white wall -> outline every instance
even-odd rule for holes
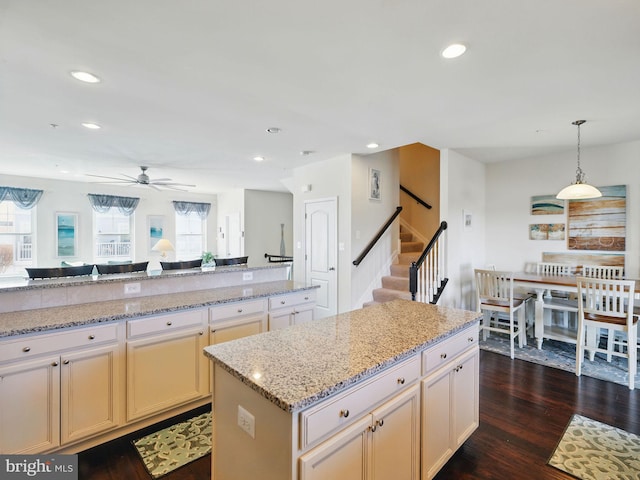
[[[284,224],[285,255],[292,256],[293,252],[293,197],[291,193],[251,190],[245,190],[245,255],[248,255],[252,265],[267,264],[268,260],[263,257],[265,253],[280,255],[281,224]]]
[[[216,195],[205,195],[186,192],[159,191],[146,187],[132,186],[124,187],[101,184],[4,175],[0,175],[0,185],[6,186],[39,189],[43,190],[42,198],[36,207],[37,217],[36,235],[37,243],[36,258],[37,266],[59,266],[62,259],[55,256],[55,212],[62,212],[78,213],[78,251],[76,257],[65,257],[63,260],[93,262],[93,243],[92,238],[93,212],[86,194],[90,193],[116,195],[141,198],[135,213],[135,229],[134,234],[135,250],[133,256],[134,261],[158,260],[160,253],[150,251],[148,231],[148,215],[164,215],[164,237],[175,243],[175,212],[172,201],[177,200],[212,203],[212,207],[207,222],[208,227],[207,238],[208,244],[213,250],[215,243],[216,209]],[[173,252],[168,252],[168,257],[171,261],[175,258]]]
[[[226,224],[226,215],[239,215],[241,231],[244,231],[244,214],[245,210],[244,201],[244,189],[237,189],[218,194],[217,198],[218,202],[216,234],[217,243],[216,244],[216,251],[218,256],[223,257],[227,256],[226,242],[226,238],[228,234]],[[241,247],[244,253],[244,241]]]
[[[350,228],[352,241],[351,252],[352,261],[357,258],[399,206],[399,149],[394,149],[369,155],[353,155],[351,167],[351,216],[352,220]],[[359,266],[350,265],[351,273],[351,308],[361,308],[363,302],[372,300],[372,289],[381,287],[381,276],[389,274],[391,261],[398,253],[399,236],[398,221],[396,220],[367,255]],[[381,171],[380,200],[369,200],[369,171],[370,167]]]
[[[475,160],[466,157],[452,150],[446,149],[441,152],[441,198],[440,203],[441,219],[449,223],[445,234],[447,242],[447,269],[450,280],[439,302],[442,305],[468,309],[475,309],[473,278],[473,268],[482,268],[485,264],[485,232],[491,232],[486,226],[488,221],[485,211],[485,198],[489,193],[489,189],[485,188],[485,165]],[[463,215],[465,211],[472,215],[472,225],[468,228],[463,225]]]
[[[530,216],[530,197],[536,195],[554,195],[562,188],[575,179],[576,153],[574,149],[564,153],[518,161],[487,164],[487,177],[486,181],[487,199],[486,209],[487,223],[486,262],[496,265],[499,269],[522,270],[527,262],[541,261],[543,252],[567,252],[567,241],[529,240],[529,223],[566,223],[566,215]],[[581,165],[589,183],[596,186],[627,185],[626,273],[636,279],[640,274],[640,233],[638,229],[640,222],[640,211],[638,204],[640,197],[640,141],[581,149]]]
[[[293,194],[293,213],[294,273],[293,278],[297,281],[305,281],[305,261],[304,256],[305,234],[305,201],[332,198],[337,198],[338,210],[338,264],[337,268],[338,276],[338,311],[343,312],[351,310],[351,248],[351,155],[343,155],[326,161],[311,164],[297,168],[293,172],[293,178],[286,180]],[[303,192],[303,186],[311,186],[311,190]]]

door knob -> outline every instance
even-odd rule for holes
[[[335,271],[335,267],[331,267],[330,266],[329,271]]]

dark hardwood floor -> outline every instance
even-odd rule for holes
[[[577,413],[640,435],[640,397],[638,391],[630,392],[627,387],[583,376],[579,378],[572,373],[541,366],[492,353],[481,351],[480,372],[480,427],[437,475],[436,480],[483,479],[509,480],[520,479],[569,479],[573,478],[546,464],[572,415]],[[144,432],[108,443],[79,454],[79,480],[150,480],[130,440],[156,428],[151,427]],[[206,456],[164,477],[163,480],[210,480],[210,456]]]

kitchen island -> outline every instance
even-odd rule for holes
[[[212,479],[219,480],[254,478],[279,480],[352,479],[430,479],[478,426],[478,313],[401,300],[395,301],[313,322],[204,348],[213,363],[213,436]]]

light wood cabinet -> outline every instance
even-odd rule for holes
[[[75,329],[61,333],[36,335],[0,344],[0,358],[5,361],[0,364],[0,451],[4,454],[24,454],[45,452],[117,427],[121,424],[122,344],[118,325],[101,326]]]
[[[285,328],[289,326],[308,322],[313,320],[313,313],[315,305],[316,295],[315,291],[306,291],[276,296],[269,298],[269,331]]]
[[[127,422],[139,419],[203,397],[209,392],[209,365],[202,352],[208,342],[207,327],[207,309],[201,308],[182,312],[148,317],[127,322],[129,337],[127,341]]]
[[[414,385],[370,413],[363,418],[306,454],[300,457],[300,480],[321,480],[333,478],[372,480],[394,480],[398,479],[413,480],[419,478],[419,449],[420,445],[419,430],[419,387]]]
[[[449,361],[422,381],[422,441],[423,445],[422,458],[422,478],[426,480],[434,477],[435,475],[479,425],[479,376],[479,351],[475,348],[461,355],[450,357]]]
[[[266,300],[261,299],[242,302],[236,302],[216,307],[209,308],[210,335],[210,344],[216,344],[263,332],[267,330],[267,325]]]

